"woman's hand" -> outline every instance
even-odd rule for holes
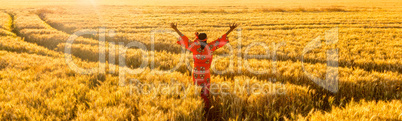
[[[173,28],[176,32],[176,33],[180,35],[180,36],[184,36],[177,28],[177,23],[172,23],[170,24],[171,28]]]
[[[176,30],[177,28],[177,23],[172,23],[170,24],[171,28],[172,28]]]
[[[236,28],[237,28],[239,24],[233,23],[231,24],[229,24],[230,30],[225,34],[227,35],[231,32]]]
[[[235,23],[231,23],[233,24],[229,24],[230,29],[233,30],[239,25]]]

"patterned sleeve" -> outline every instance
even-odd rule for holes
[[[219,38],[216,40],[212,42],[208,43],[209,48],[212,52],[216,50],[217,49],[221,48],[222,47],[226,44],[228,43],[227,35],[225,34],[223,35]]]
[[[189,39],[187,39],[189,38],[184,35],[179,35],[181,36],[177,42],[180,46],[181,45],[187,49],[189,50],[192,48],[189,48],[192,43],[192,41],[191,43]]]

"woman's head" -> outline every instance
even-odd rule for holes
[[[198,36],[199,39],[201,40],[205,40],[207,37],[208,36],[204,33],[200,33]]]
[[[206,42],[207,36],[205,33],[201,33],[199,34],[198,35],[198,39],[200,40],[201,48],[202,49],[204,49],[207,44]]]

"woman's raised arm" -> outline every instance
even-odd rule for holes
[[[238,25],[239,24],[233,23],[231,24],[229,24],[230,29],[231,30],[227,31],[226,35],[227,35],[235,29]]]
[[[177,29],[177,23],[171,23],[170,27],[171,25],[171,29],[172,27],[176,32],[177,33],[181,36],[185,36]]]

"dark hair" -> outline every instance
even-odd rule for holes
[[[208,36],[204,33],[200,33],[198,36],[199,39],[202,40],[206,39],[207,37]]]
[[[207,35],[205,33],[201,33],[198,35],[198,39],[203,40],[207,38]],[[204,49],[207,44],[206,41],[200,41],[201,47],[201,49]]]
[[[203,50],[207,44],[206,41],[200,41],[201,49]]]

